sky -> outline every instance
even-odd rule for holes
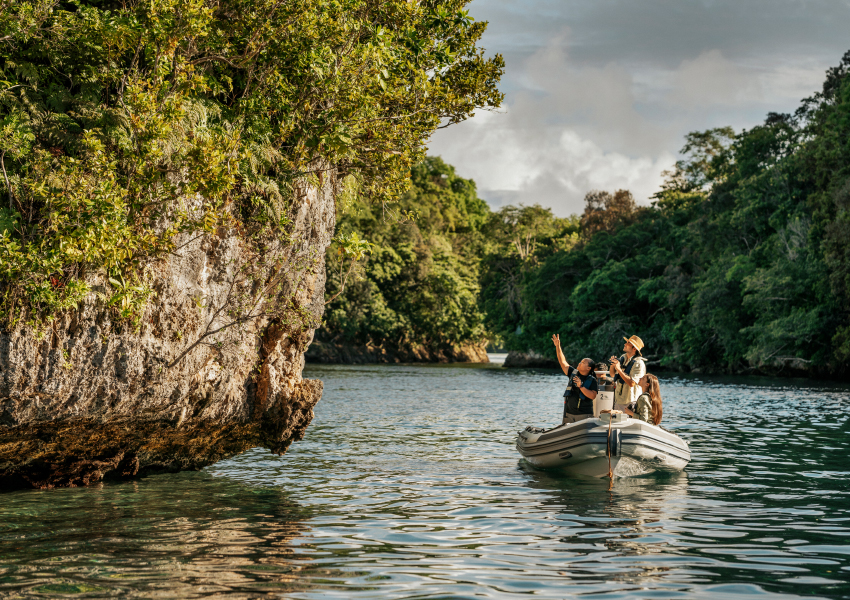
[[[508,204],[542,204],[561,217],[582,212],[587,191],[629,189],[640,204],[648,204],[663,180],[662,171],[672,168],[688,132],[729,125],[739,131],[760,124],[768,112],[794,112],[802,99],[819,90],[827,68],[837,65],[850,46],[850,0],[474,0],[467,7],[472,18],[490,22],[480,45],[491,55],[501,53],[507,67],[500,87],[507,97],[499,111],[479,111],[466,122],[435,132],[428,150],[456,167],[459,176],[475,179],[480,195],[495,209]]]

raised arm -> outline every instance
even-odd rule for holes
[[[574,378],[575,385],[577,385],[582,394],[591,400],[595,399],[599,391],[589,389],[581,385],[581,381],[578,377]]]
[[[569,376],[569,365],[565,358],[561,348],[559,336],[558,334],[553,334],[552,338],[556,351],[557,360],[565,375]]]

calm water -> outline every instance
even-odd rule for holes
[[[401,366],[309,366],[305,375],[325,380],[325,393],[306,438],[281,458],[256,450],[201,472],[150,477],[141,481],[79,489],[17,492],[0,496],[0,596],[137,597],[436,598],[738,598],[799,597],[850,598],[850,387],[778,380],[664,378],[665,424],[690,440],[694,459],[683,475],[618,479],[609,492],[607,480],[570,479],[524,467],[513,446],[514,433],[528,424],[551,424],[558,421],[564,377],[553,373],[516,372],[493,367]]]

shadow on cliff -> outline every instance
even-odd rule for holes
[[[186,470],[197,470],[260,445],[277,454],[283,454],[292,442],[303,438],[304,432],[313,417],[312,407],[321,395],[322,383],[316,380],[302,380],[285,401],[268,408],[263,405],[253,407],[259,417],[246,423],[199,420],[186,427],[181,420],[122,420],[104,423],[94,419],[34,423],[28,426],[12,428],[0,427],[0,492],[29,488],[81,487],[103,480],[119,480],[159,473],[170,473]]]

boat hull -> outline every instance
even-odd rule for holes
[[[674,433],[624,415],[615,415],[609,427],[608,414],[600,418],[592,418],[546,430],[530,427],[518,434],[516,448],[526,461],[538,469],[558,469],[570,474],[598,477],[607,477],[610,468],[615,476],[625,476],[641,474],[659,470],[670,471],[682,471],[690,460],[690,451],[687,443]]]

